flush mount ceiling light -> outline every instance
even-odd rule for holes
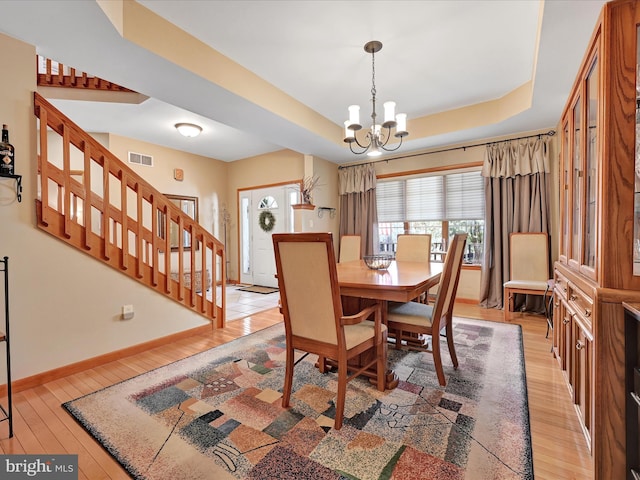
[[[370,41],[364,45],[364,50],[372,55],[372,86],[371,90],[372,102],[372,124],[362,143],[357,139],[356,132],[362,128],[359,118],[360,107],[356,105],[349,106],[349,120],[345,121],[345,135],[344,142],[348,143],[352,152],[356,154],[367,153],[368,156],[380,156],[383,150],[389,152],[397,150],[401,146],[403,137],[408,135],[406,128],[406,114],[395,115],[395,102],[388,101],[383,104],[384,110],[384,121],[381,125],[376,123],[376,97],[375,74],[375,53],[382,49],[382,43],[378,41]],[[386,147],[395,126],[395,137],[401,140],[394,148]],[[354,150],[354,143],[363,150]]]
[[[188,123],[179,123],[174,125],[180,134],[186,137],[197,137],[201,133],[202,129],[200,126],[194,124]]]

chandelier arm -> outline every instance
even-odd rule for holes
[[[363,147],[363,149],[362,151],[358,151],[354,150],[353,145],[354,142],[350,142],[349,145],[351,152],[358,155],[364,154],[369,149]]]
[[[396,146],[395,148],[387,148],[385,147],[386,143],[385,141],[385,144],[380,146],[382,149],[388,152],[391,152],[399,149],[402,144],[403,138],[404,137],[400,137],[400,141]]]
[[[367,133],[365,138],[369,138],[369,142],[365,145],[362,144],[358,141],[356,132],[354,132],[354,141],[359,147],[364,149],[365,151],[371,146],[371,142],[370,135],[371,134]],[[350,144],[353,143],[352,141]]]
[[[383,127],[386,128],[386,135],[381,132],[383,131],[381,131],[379,136],[378,137],[379,139],[384,138],[384,141],[382,142],[379,141],[379,146],[383,148],[387,145],[388,142],[391,137],[391,127]]]

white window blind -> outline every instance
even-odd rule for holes
[[[434,221],[477,219],[484,219],[484,183],[480,171],[467,172],[378,182],[376,188],[378,219],[379,223],[414,221]]]
[[[445,214],[444,209],[444,200],[443,177],[439,176],[429,176],[431,177],[414,178],[406,180],[406,202],[407,208],[405,221],[419,221],[442,220]]]
[[[383,182],[377,182],[376,187],[376,194],[378,218],[378,222],[401,222],[405,221],[405,206],[404,181],[387,181]]]
[[[484,219],[484,184],[483,179],[479,172],[466,172],[445,176],[446,188],[446,220]]]

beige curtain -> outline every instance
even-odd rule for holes
[[[374,227],[377,222],[377,212],[375,191],[376,185],[376,178],[374,166],[370,164],[339,168],[340,221],[340,237],[344,235],[361,235],[361,252],[365,255],[370,255],[374,253],[374,246],[377,241],[377,231]]]
[[[538,138],[503,142],[487,145],[482,173],[485,178],[485,234],[484,257],[481,279],[480,298],[481,305],[488,308],[503,308],[503,283],[509,279],[509,237],[512,232],[550,232],[549,224],[550,204],[549,138]],[[516,299],[516,309],[524,305],[525,309],[540,312],[544,311],[543,301],[538,297],[527,298],[520,294]]]

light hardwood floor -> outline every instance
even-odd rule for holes
[[[209,334],[190,337],[131,356],[14,394],[14,438],[8,439],[7,421],[0,424],[0,453],[56,454],[71,453],[79,455],[79,479],[127,479],[129,475],[71,417],[61,406],[62,403],[139,374],[283,321],[276,308],[241,320],[229,322],[227,327]],[[522,324],[529,400],[535,478],[539,480],[593,480],[591,458],[560,370],[550,351],[550,339],[545,339],[546,322],[541,316],[514,313],[509,316],[509,322]],[[466,304],[456,304],[454,315],[503,322],[503,311],[489,310]]]

